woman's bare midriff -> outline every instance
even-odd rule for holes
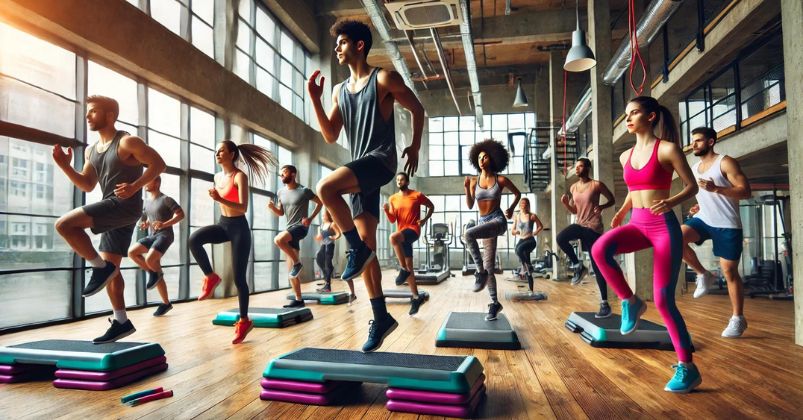
[[[500,200],[485,200],[479,201],[478,199],[477,204],[479,211],[480,216],[484,216],[492,212],[500,206]]]
[[[650,208],[654,203],[652,202],[670,197],[670,190],[640,190],[630,192],[631,203],[633,208]]]

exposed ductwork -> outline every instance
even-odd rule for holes
[[[571,133],[576,132],[582,122],[592,113],[592,92],[590,87],[583,92],[576,107],[566,121],[565,128],[565,133]],[[561,131],[560,134],[564,134]]]
[[[473,98],[476,121],[479,128],[483,128],[483,113],[481,93],[480,88],[477,71],[477,66],[474,52],[473,39],[471,28],[471,18],[469,4],[468,0],[461,0],[460,4],[463,16],[463,21],[460,25],[460,31],[466,59],[466,68],[468,73],[471,91]]]
[[[379,34],[396,69],[404,80],[406,85],[417,95],[418,95],[413,81],[410,76],[410,72],[403,57],[396,44],[391,41],[390,29],[382,11],[375,0],[361,0],[366,11],[371,20],[374,27]]]
[[[638,23],[636,29],[639,45],[648,45],[658,33],[661,28],[672,15],[682,4],[684,0],[653,0],[648,6],[643,16]],[[630,64],[630,38],[623,40],[623,41],[611,60],[604,73],[603,82],[608,85],[614,85],[624,73]]]

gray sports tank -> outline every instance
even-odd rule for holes
[[[519,215],[517,218],[517,228],[520,236],[527,234],[533,234],[533,227],[534,223],[530,218],[526,221],[522,222]]]
[[[389,120],[385,121],[381,113],[377,90],[377,75],[380,69],[374,68],[365,86],[359,92],[351,93],[348,89],[348,79],[341,84],[338,100],[338,105],[343,121],[345,132],[350,148],[352,161],[367,156],[373,156],[379,159],[388,170],[395,173],[397,165],[394,113],[390,114]]]
[[[326,228],[325,228],[321,224],[320,231],[322,239],[321,242],[322,245],[326,245],[334,243],[333,238],[332,240],[333,231],[331,228],[332,224],[328,224]]]
[[[143,164],[131,165],[127,165],[119,158],[118,153],[119,142],[123,136],[129,133],[118,130],[105,152],[100,153],[96,151],[97,142],[90,147],[89,162],[94,168],[97,174],[98,180],[101,190],[103,199],[116,198],[114,191],[117,184],[124,183],[133,183],[142,176],[143,170]],[[120,201],[128,205],[142,207],[142,195],[138,192],[128,199]]]

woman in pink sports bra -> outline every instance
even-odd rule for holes
[[[679,360],[673,377],[664,388],[667,392],[688,393],[701,383],[701,375],[692,361],[692,344],[684,321],[675,303],[675,292],[682,255],[682,234],[677,216],[672,212],[672,208],[695,195],[698,189],[694,176],[678,143],[678,129],[670,111],[651,97],[636,97],[629,102],[626,108],[627,131],[636,135],[636,144],[620,155],[624,178],[629,190],[623,205],[614,216],[611,225],[612,229],[601,236],[592,247],[592,255],[603,276],[622,302],[621,335],[630,334],[637,329],[639,319],[646,310],[646,303],[633,294],[614,258],[616,254],[628,253],[652,247],[654,251],[654,301],[668,331]],[[684,185],[683,190],[674,196],[670,192],[672,176],[675,171]],[[631,215],[629,223],[619,226],[629,211]],[[653,134],[658,125],[660,136]]]

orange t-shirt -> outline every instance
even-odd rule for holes
[[[398,192],[390,196],[389,201],[390,205],[395,213],[397,227],[397,231],[401,231],[405,229],[412,229],[420,236],[420,227],[418,223],[420,219],[420,208],[424,201],[424,195],[418,191],[412,190],[408,190],[408,194],[403,194],[402,192]]]

